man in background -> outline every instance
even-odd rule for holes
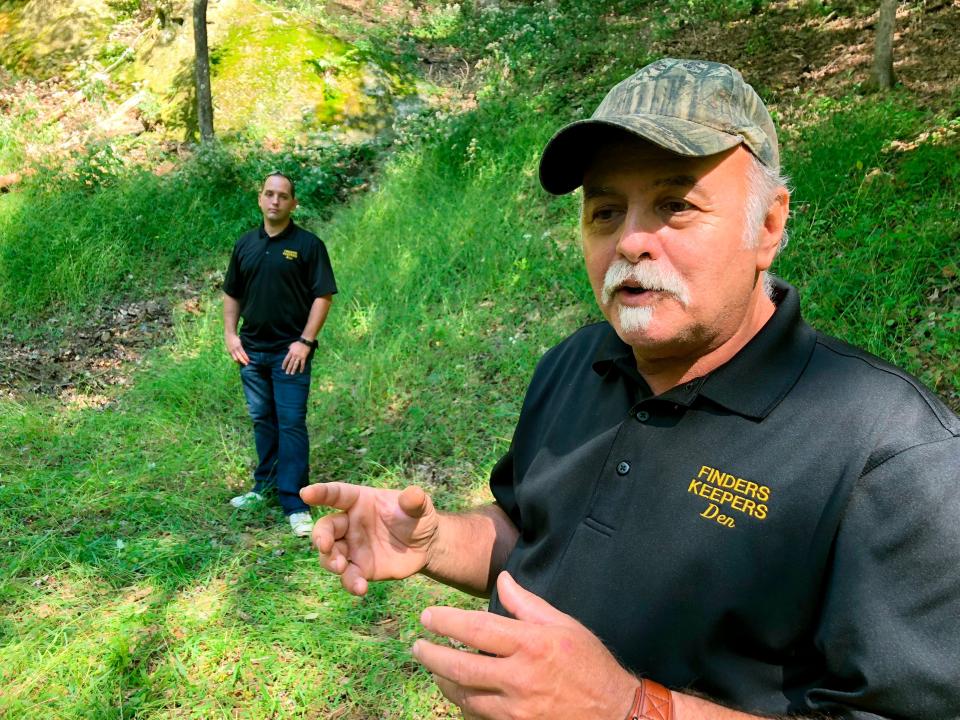
[[[272,173],[264,179],[258,201],[263,217],[262,225],[242,235],[235,244],[223,285],[224,338],[228,354],[239,364],[243,389],[253,426],[258,459],[252,490],[230,500],[231,505],[240,509],[263,501],[265,493],[275,491],[295,536],[309,536],[313,525],[309,509],[298,493],[307,483],[309,446],[306,418],[312,359],[318,344],[316,338],[327,317],[337,287],[327,251],[321,239],[293,223],[290,216],[297,205],[293,180],[281,173]]]

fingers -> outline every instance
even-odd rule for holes
[[[432,505],[429,497],[419,486],[409,486],[402,491],[399,496],[398,501],[400,507],[403,512],[412,518],[419,518],[426,514]]]
[[[347,483],[332,482],[330,483],[317,483],[305,487],[300,490],[300,496],[308,505],[332,507],[339,510],[350,510],[364,492],[396,492],[394,491],[379,491]],[[432,503],[428,495],[420,488],[416,486],[409,486],[398,495],[398,503],[402,511],[407,515],[415,519],[424,516],[432,507]]]
[[[516,652],[523,635],[523,629],[517,621],[484,611],[468,611],[449,607],[436,606],[425,609],[421,614],[420,620],[423,627],[432,632],[455,640],[478,650],[500,656],[508,656]]]
[[[338,548],[335,547],[335,542],[345,537],[349,524],[349,518],[345,513],[339,512],[322,517],[315,522],[312,534],[314,545],[322,555],[333,556]],[[344,567],[338,571],[343,572]],[[333,568],[328,568],[337,573]]]
[[[346,591],[357,596],[362,596],[366,594],[368,590],[368,582],[359,567],[352,563],[348,563],[346,569],[340,576],[341,580],[341,584]]]
[[[497,588],[498,598],[508,612],[517,620],[542,625],[550,624],[561,625],[577,624],[575,620],[568,615],[558,610],[541,598],[520,586],[507,571],[502,571],[497,579]]]
[[[345,511],[350,509],[359,498],[362,487],[345,483],[333,482],[331,483],[319,483],[306,486],[300,490],[300,496],[307,504],[315,506],[325,506]]]
[[[306,363],[306,358],[302,357],[298,354],[291,350],[285,357],[281,365],[282,369],[288,374],[295,374],[304,370]]]
[[[249,364],[249,358],[245,351],[241,341],[238,337],[235,337],[226,341],[227,350],[231,358],[236,362],[244,366]]]
[[[498,667],[499,659],[438,645],[419,638],[413,645],[412,652],[415,658],[434,675],[464,688],[491,691],[499,689],[503,684],[503,678],[499,676]]]
[[[465,688],[441,677],[434,675],[434,680],[445,697],[460,708],[462,712],[463,720],[482,720],[499,716],[496,712],[498,708],[502,708],[504,704],[502,694],[497,692],[492,692]]]
[[[349,516],[341,512],[320,518],[314,525],[313,536],[313,544],[319,550],[320,564],[325,570],[340,576],[340,582],[344,589],[357,596],[363,596],[368,591],[368,582],[360,568],[349,560],[349,544],[344,538],[349,527]]]
[[[241,346],[240,348],[236,349],[231,349],[230,352],[231,358],[236,362],[242,365],[246,365],[249,364],[249,358]]]

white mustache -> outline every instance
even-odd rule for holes
[[[689,291],[685,283],[675,272],[664,268],[652,261],[646,261],[636,264],[632,264],[623,259],[617,259],[608,269],[605,275],[601,295],[602,304],[607,305],[612,300],[614,293],[618,290],[629,280],[634,282],[646,290],[662,291],[672,294],[684,305],[689,304]]]

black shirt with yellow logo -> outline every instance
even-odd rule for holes
[[[285,352],[290,344],[300,336],[306,323],[311,305],[316,298],[338,292],[325,244],[316,236],[291,222],[282,232],[271,238],[262,225],[244,234],[235,244],[223,285],[223,291],[240,302],[241,323],[240,336],[245,350],[263,352]]]
[[[907,374],[862,351],[814,331],[802,320],[796,290],[777,280],[774,317],[731,361],[704,377],[654,397],[636,369],[631,350],[605,322],[582,329],[543,356],[530,385],[510,449],[491,474],[493,496],[521,531],[507,568],[521,584],[592,629],[628,669],[679,690],[692,689],[741,710],[781,715],[820,712],[844,718],[959,718],[960,707],[960,421],[933,394]],[[505,613],[495,595],[490,609]]]

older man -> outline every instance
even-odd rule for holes
[[[494,503],[467,514],[440,514],[419,487],[392,492],[337,483],[310,486],[301,493],[307,502],[338,508],[313,530],[322,561],[352,594],[364,594],[369,580],[405,577],[418,572],[478,594],[492,593],[489,614],[433,606],[420,618],[427,629],[481,651],[477,654],[418,639],[412,651],[466,716],[489,718],[741,718],[753,715],[944,719],[960,717],[960,421],[917,381],[885,362],[811,329],[801,318],[797,291],[766,273],[783,243],[790,196],[780,175],[776,132],[763,103],[735,70],[716,63],[665,59],[653,63],[613,88],[591,119],[566,126],[546,146],[539,171],[544,189],[559,195],[583,186],[581,229],[586,269],[606,322],[583,328],[546,354],[535,371],[509,451],[491,473]]]
[[[237,239],[223,285],[224,338],[227,352],[240,367],[240,374],[247,405],[253,424],[258,463],[254,474],[254,489],[231,499],[230,504],[238,509],[263,501],[265,492],[275,490],[295,536],[310,536],[313,524],[309,509],[299,496],[299,490],[308,483],[308,438],[306,416],[312,359],[318,343],[316,338],[326,319],[337,287],[326,248],[317,236],[297,226],[290,217],[297,205],[294,182],[283,173],[271,173],[264,180],[257,200],[264,222]],[[241,316],[244,320],[238,334],[237,329]]]

